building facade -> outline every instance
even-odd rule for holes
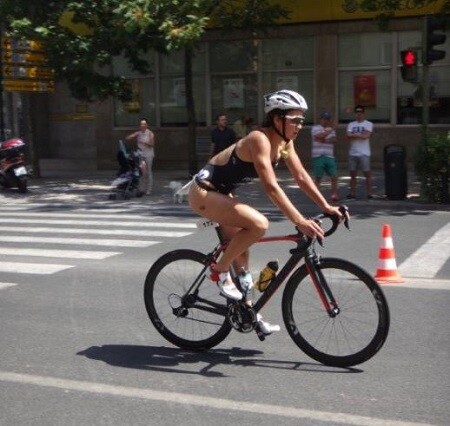
[[[201,165],[209,151],[209,136],[217,113],[226,113],[231,124],[245,114],[251,117],[255,126],[263,121],[262,94],[284,88],[296,90],[304,96],[309,106],[306,125],[295,143],[307,166],[310,159],[310,126],[317,121],[321,111],[329,111],[338,123],[337,160],[346,164],[348,146],[344,136],[347,123],[353,119],[353,108],[356,103],[366,106],[366,118],[374,123],[372,154],[375,165],[382,165],[384,146],[391,144],[405,145],[408,162],[413,162],[416,148],[421,138],[422,103],[421,84],[404,82],[401,77],[400,51],[410,48],[415,49],[421,57],[424,16],[436,13],[443,1],[414,2],[402,1],[403,9],[388,22],[388,28],[383,30],[373,18],[376,14],[362,10],[358,1],[323,0],[314,2],[300,0],[293,11],[289,22],[283,23],[263,34],[254,34],[208,30],[193,55],[193,78],[197,133],[196,152]],[[151,73],[144,75],[132,71],[122,58],[115,60],[111,71],[130,80],[133,90],[133,99],[125,104],[113,98],[103,103],[81,104],[72,98],[63,84],[58,84],[55,93],[40,101],[48,110],[48,136],[39,135],[40,167],[43,177],[61,169],[65,171],[84,169],[88,171],[115,169],[118,141],[137,128],[140,119],[146,117],[156,137],[155,167],[186,170],[188,163],[188,139],[184,73],[184,52],[177,51],[167,55],[152,52],[145,55],[151,66]],[[446,51],[445,58],[429,66],[430,101],[429,106],[430,128],[436,131],[448,132],[450,128],[450,36],[439,48]],[[423,66],[419,66],[419,83]]]

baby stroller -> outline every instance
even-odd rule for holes
[[[112,200],[119,199],[129,199],[133,197],[139,197],[143,195],[139,190],[139,183],[141,175],[140,164],[140,151],[138,150],[129,153],[126,148],[123,142],[120,139],[119,144],[119,150],[117,155],[117,159],[119,164],[119,170],[116,178],[112,182],[111,184],[113,188],[112,192],[108,195],[108,199]]]

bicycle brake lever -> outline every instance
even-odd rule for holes
[[[350,232],[351,230],[349,224],[349,210],[347,206],[345,205],[341,205],[339,208],[340,212],[343,214],[344,218],[344,225]]]

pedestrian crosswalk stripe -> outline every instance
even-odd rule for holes
[[[399,271],[409,277],[424,278],[435,276],[443,266],[449,259],[450,249],[450,224],[447,224],[440,229],[425,243],[404,261],[399,267]],[[431,252],[432,256],[428,256]]]
[[[14,214],[15,218],[11,218],[11,213],[6,214],[0,213],[1,217],[7,216],[4,220],[2,217],[1,222],[3,223],[28,224],[26,223],[35,224],[47,224],[70,225],[97,225],[108,226],[131,227],[136,227],[141,228],[145,227],[160,228],[186,228],[193,229],[197,227],[195,223],[188,222],[182,223],[161,222],[155,221],[155,217],[140,217],[130,222],[122,221],[100,220],[86,220],[81,216],[75,216],[82,220],[58,219],[36,219],[36,214],[26,215],[27,217],[23,219],[19,218],[24,216],[18,213]],[[65,217],[58,214],[57,216],[49,214],[50,215],[42,215],[48,218],[55,217]],[[109,215],[107,219],[111,218]]]
[[[4,283],[0,282],[0,289],[8,288],[9,287],[15,286],[18,284],[12,283]]]
[[[77,238],[63,238],[23,236],[10,236],[0,235],[0,242],[34,243],[42,243],[82,245],[85,246],[89,245],[98,246],[128,247],[147,247],[160,243],[157,241],[123,240],[119,239],[99,239]]]
[[[32,233],[46,233],[69,234],[90,234],[118,236],[127,235],[146,237],[183,237],[191,234],[190,232],[160,231],[133,230],[103,229],[75,228],[60,228],[40,227],[36,228],[20,227],[8,227],[0,226],[0,232],[9,232]]]
[[[35,274],[51,274],[68,269],[74,267],[74,265],[47,264],[26,263],[13,262],[0,262],[0,272],[14,273]]]
[[[64,258],[102,260],[117,255],[122,254],[121,252],[101,251],[75,250],[40,249],[22,248],[0,248],[0,255],[29,256],[41,257]]]

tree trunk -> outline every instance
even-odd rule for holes
[[[185,49],[185,79],[186,101],[186,105],[188,117],[188,153],[189,175],[192,176],[198,171],[198,164],[196,150],[196,118],[193,91],[192,66],[192,56],[193,52],[191,47],[187,46]]]

